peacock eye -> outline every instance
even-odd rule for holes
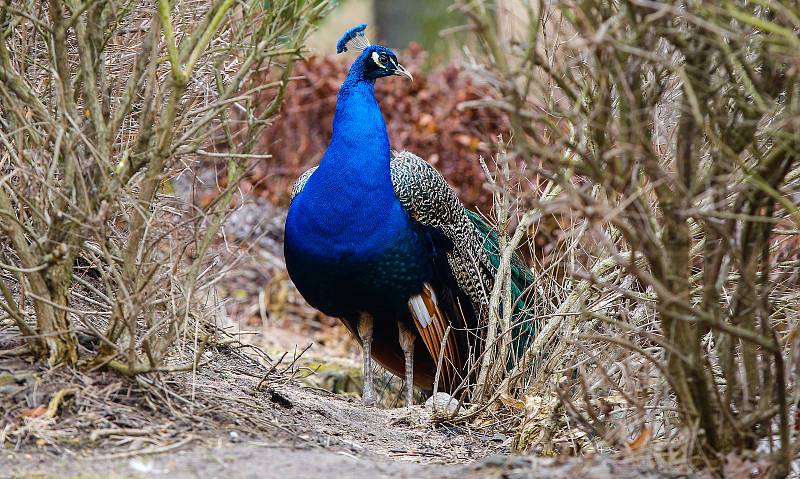
[[[379,58],[380,58],[381,63],[386,64],[388,61],[388,56],[385,54],[381,54]]]

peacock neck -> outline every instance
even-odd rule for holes
[[[362,260],[380,255],[408,230],[408,218],[395,196],[390,173],[390,147],[385,124],[374,94],[374,81],[361,79],[353,80],[352,70],[339,92],[330,143],[318,168],[309,179],[300,195],[293,201],[287,221],[287,236],[289,243],[294,238],[303,238],[295,244],[304,249],[309,255],[341,261],[347,258]]]
[[[335,170],[340,173],[345,173],[353,180],[366,179],[370,181],[385,180],[389,181],[390,144],[383,116],[374,94],[374,81],[360,79],[355,81],[349,76],[340,89],[333,124],[332,137],[326,154],[320,166],[320,170]]]

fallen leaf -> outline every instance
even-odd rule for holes
[[[651,427],[644,425],[640,430],[636,438],[631,441],[627,446],[629,450],[634,451],[638,451],[648,443],[652,433]]]
[[[37,406],[39,407],[28,409],[23,409],[20,414],[25,417],[33,418],[35,417],[39,417],[43,415],[47,412],[47,408],[43,406]]]
[[[510,409],[517,410],[525,410],[525,403],[522,401],[503,394],[499,399],[503,405]]]

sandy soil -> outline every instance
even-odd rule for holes
[[[607,458],[583,458],[557,459],[511,455],[510,438],[497,431],[433,424],[425,407],[386,409],[364,407],[357,399],[326,392],[291,378],[291,371],[270,375],[262,382],[259,362],[231,347],[215,348],[210,363],[194,376],[188,373],[170,376],[169,383],[143,388],[106,373],[94,376],[60,370],[43,370],[19,360],[0,360],[0,371],[24,379],[2,399],[4,423],[0,429],[6,436],[6,449],[0,453],[0,477],[120,478],[125,477],[205,478],[212,477],[277,479],[327,477],[380,478],[435,478],[612,477],[662,477],[651,469],[631,463],[612,462]],[[54,390],[62,390],[67,385],[77,391],[63,401],[56,418],[29,418],[7,399],[21,397],[23,406],[37,400],[46,405]],[[174,398],[194,398],[186,407],[175,401],[170,408],[146,407],[161,390]]]
[[[83,459],[78,461],[59,459],[52,461],[36,456],[28,458],[24,466],[12,463],[7,471],[11,477],[141,478],[166,477],[178,479],[224,477],[229,479],[345,478],[361,479],[384,478],[466,479],[493,478],[515,479],[532,478],[576,479],[581,478],[613,478],[617,479],[684,477],[690,476],[669,474],[634,466],[617,464],[597,458],[578,460],[533,459],[520,457],[494,456],[466,465],[440,465],[348,454],[326,450],[293,449],[260,444],[246,444],[236,446],[198,447],[150,458],[136,458],[120,461]]]

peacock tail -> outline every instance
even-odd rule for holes
[[[534,278],[532,273],[518,254],[514,253],[511,260],[511,296],[514,307],[511,319],[513,327],[512,335],[514,343],[514,353],[517,358],[521,357],[538,332],[539,321],[535,321],[530,305],[534,291]],[[501,255],[497,231],[479,214],[465,208],[465,212],[484,240],[483,246],[495,272],[500,267]],[[508,360],[511,366],[514,362],[514,356]],[[499,313],[503,315],[501,303]]]

